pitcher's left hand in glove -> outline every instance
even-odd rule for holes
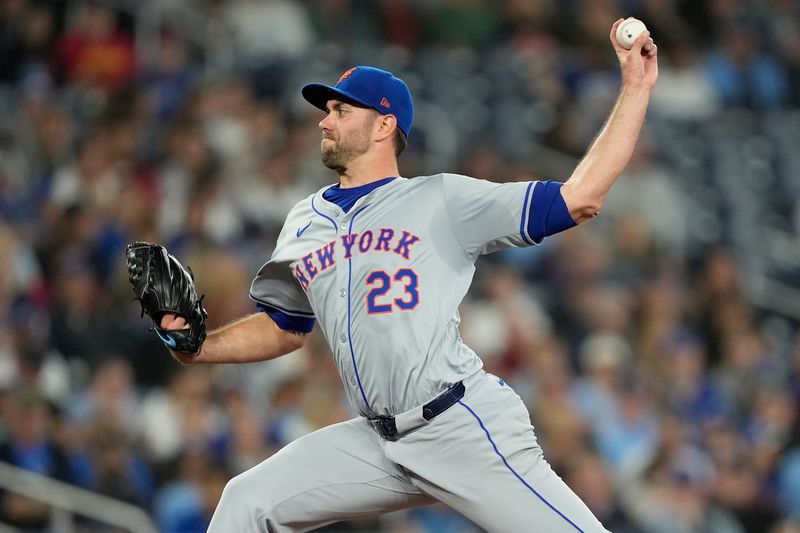
[[[145,242],[133,242],[126,247],[126,255],[129,278],[136,299],[140,301],[143,314],[147,314],[154,322],[154,330],[162,342],[174,352],[192,354],[197,353],[206,337],[205,321],[208,313],[202,306],[202,297],[198,298],[192,273],[186,268],[162,246]],[[184,329],[162,329],[162,318],[166,315],[176,315],[183,318],[189,327]]]

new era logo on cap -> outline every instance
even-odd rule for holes
[[[382,114],[392,114],[397,120],[398,127],[408,136],[413,120],[413,104],[410,92],[406,84],[390,72],[373,67],[365,66],[358,66],[349,69],[341,75],[335,86],[316,83],[305,85],[302,89],[302,94],[304,98],[316,107],[325,110],[329,99],[338,99],[351,102],[374,109]]]

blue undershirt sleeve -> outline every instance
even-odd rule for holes
[[[315,324],[315,318],[311,317],[303,317],[292,315],[280,310],[262,303],[256,303],[256,307],[260,310],[268,314],[278,326],[281,330],[295,332],[308,333],[312,331]]]
[[[535,182],[532,199],[530,203],[528,222],[527,226],[528,234],[534,242],[540,243],[544,237],[552,235],[578,225],[571,216],[561,193],[562,183],[554,181]]]

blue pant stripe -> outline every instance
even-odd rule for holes
[[[544,503],[571,525],[578,531],[583,533],[582,529],[557,509],[549,502],[537,491],[521,476],[513,469],[504,456],[498,449],[489,432],[478,415],[467,405],[461,400],[457,402],[468,410],[478,422],[481,428],[485,433],[495,452],[501,459],[510,472],[515,476],[534,494]]]

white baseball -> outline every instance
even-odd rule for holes
[[[617,28],[616,33],[616,40],[624,49],[630,49],[638,36],[647,29],[643,22],[634,18],[628,18],[621,23]]]

